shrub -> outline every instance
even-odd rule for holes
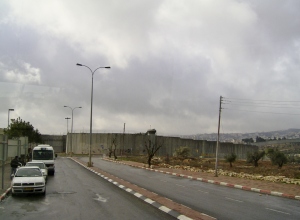
[[[179,147],[179,148],[175,150],[175,156],[183,160],[184,159],[188,158],[190,155],[190,148],[188,147]]]

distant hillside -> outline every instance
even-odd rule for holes
[[[284,138],[289,139],[293,139],[300,138],[300,129],[290,128],[292,129],[275,131],[265,132],[245,133],[220,133],[220,141],[225,142],[240,142],[243,140],[241,139],[249,138],[253,138],[253,140],[255,140],[257,136],[265,139],[268,140],[280,139]],[[207,140],[216,141],[217,139],[217,133],[212,133],[210,134],[200,134],[192,135],[180,136],[183,138],[188,138],[198,140]]]

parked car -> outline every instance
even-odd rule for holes
[[[46,182],[47,182],[48,173],[48,169],[44,162],[27,162],[25,166],[36,166],[40,168],[42,172]]]
[[[42,172],[40,168],[36,166],[26,166],[18,168],[12,180],[11,185],[11,190],[12,196],[19,194],[31,193],[36,194],[36,193],[44,195],[46,194],[46,182]]]

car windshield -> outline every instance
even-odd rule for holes
[[[51,159],[49,160],[53,159],[53,151],[51,150],[34,150],[33,155],[33,159],[40,160],[47,160]]]
[[[34,169],[34,168],[32,169],[21,169],[17,170],[17,173],[16,171],[15,177],[34,177],[43,176],[43,175],[39,169]]]
[[[41,169],[45,169],[45,164],[41,163],[27,163],[26,166],[36,166],[40,168]]]

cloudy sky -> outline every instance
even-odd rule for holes
[[[92,70],[109,65],[111,69],[100,68],[94,73],[93,132],[123,132],[124,122],[128,133],[145,132],[150,128],[155,128],[160,135],[180,134],[217,133],[220,98],[222,95],[221,133],[238,132],[272,131],[300,127],[300,0],[187,0],[126,0],[91,0],[87,1],[75,0],[0,0],[0,127],[7,127],[8,119],[8,109],[15,109],[10,115],[11,120],[18,117],[29,122],[43,134],[65,134],[68,130],[66,117],[70,117],[74,107],[74,132],[89,132],[90,121],[92,73],[88,68],[77,66],[76,63],[82,63]],[[71,126],[69,119],[69,131]]]

